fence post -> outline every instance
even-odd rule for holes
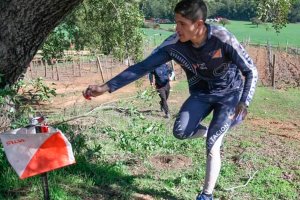
[[[96,62],[96,65],[98,65],[99,69],[100,69],[101,77],[102,77],[103,83],[105,82],[104,76],[103,76],[103,70],[102,69],[101,63],[99,57],[97,56],[97,62]],[[98,68],[97,69],[98,69]],[[98,70],[97,71],[98,71]]]
[[[275,71],[276,73],[275,66],[275,53],[273,56],[273,61],[272,66],[273,66],[272,81],[272,86],[274,90],[276,87],[275,82],[276,78]]]
[[[79,71],[79,77],[81,77],[81,58],[79,56],[79,63],[78,67]]]
[[[47,63],[46,59],[44,63],[42,60],[42,63],[44,67],[44,77],[47,77]]]
[[[58,67],[58,59],[55,65],[55,67],[57,78],[58,82],[60,80],[59,76]]]

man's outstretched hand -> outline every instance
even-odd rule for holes
[[[86,90],[82,92],[83,95],[86,99],[91,100],[91,97],[96,97],[101,95],[108,91],[109,91],[109,87],[105,84],[103,85],[89,85]]]

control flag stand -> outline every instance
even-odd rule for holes
[[[48,176],[47,172],[43,174],[41,174],[41,175],[43,190],[44,200],[50,200],[49,186],[48,183]]]
[[[32,176],[41,175],[43,190],[44,200],[50,200],[49,186],[48,181],[48,176],[47,172],[70,165],[75,163],[75,159],[73,153],[71,144],[60,130],[47,125],[44,117],[35,117],[37,118],[32,118],[29,125],[25,127],[6,132],[0,134],[0,138],[3,145],[6,156],[9,162],[18,175],[21,180]]]

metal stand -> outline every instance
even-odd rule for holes
[[[44,200],[50,200],[49,189],[48,182],[48,178],[47,173],[42,173],[44,174],[41,174],[42,183],[43,187]]]

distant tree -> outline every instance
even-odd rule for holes
[[[215,16],[219,16],[224,17],[229,19],[242,20],[248,20],[253,17],[255,16],[255,12],[256,12],[255,8],[255,4],[254,0],[238,0],[232,1],[226,0],[212,1],[214,0],[209,0],[207,1],[208,7],[208,14],[213,17]]]
[[[230,21],[229,20],[225,18],[221,18],[219,21],[220,24],[223,24],[221,25],[225,27],[225,25],[230,24]]]
[[[52,32],[47,38],[41,49],[42,51],[42,55],[44,60],[45,60],[50,64],[54,64],[50,62],[53,59],[58,59],[63,57],[64,51],[65,50],[69,48],[71,42],[69,38],[71,38],[66,34],[68,34],[64,28],[63,30],[63,26],[59,26],[53,31]]]
[[[282,28],[285,27],[288,22],[288,15],[295,0],[275,0],[277,1],[271,0],[256,0],[257,8],[257,13],[260,19],[264,22],[272,22],[272,26],[278,34]]]
[[[144,17],[140,11],[138,2],[131,0],[132,1],[124,0],[89,0],[84,2],[82,6],[78,7],[64,22],[70,27],[77,27],[75,28],[68,28],[73,32],[71,35],[77,50],[86,48],[100,51],[105,54],[112,54],[116,57],[121,59],[132,55],[136,61],[142,58],[143,36],[139,28],[143,25]]]
[[[144,1],[140,1],[140,8],[144,14],[145,17],[148,18],[165,18],[170,20],[173,21],[174,17],[174,12],[173,12],[175,5],[181,0],[167,0],[169,1],[163,0],[142,0]]]
[[[289,22],[295,23],[296,22],[300,22],[300,14],[299,9],[300,11],[300,0],[298,0],[294,2],[291,8],[291,10],[288,17]]]
[[[258,24],[259,25],[263,23],[258,17],[254,17],[249,20],[253,23],[251,24],[253,24],[257,26],[258,28]]]

